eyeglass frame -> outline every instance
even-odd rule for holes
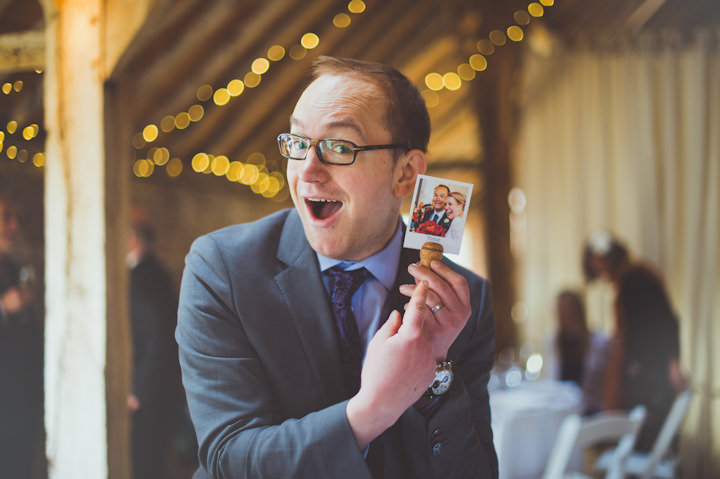
[[[352,165],[356,160],[357,156],[357,152],[366,151],[386,149],[398,149],[411,150],[407,145],[394,144],[374,145],[368,145],[360,146],[349,140],[337,138],[322,138],[314,140],[297,134],[289,133],[280,133],[277,138],[279,150],[282,156],[288,159],[302,161],[306,160],[308,154],[311,148],[314,148],[318,158],[323,164],[345,166]],[[325,160],[320,150],[317,145],[321,141],[341,141],[352,145],[353,157],[352,161],[348,163],[335,163]],[[281,139],[284,135],[288,135],[306,140],[309,144],[304,158],[296,158],[286,155],[282,152]]]

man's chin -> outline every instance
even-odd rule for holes
[[[318,253],[325,257],[340,260],[346,260],[346,252],[344,248],[338,247],[338,243],[331,242],[324,240],[320,241],[316,240],[315,241],[311,240],[310,245],[313,250]]]

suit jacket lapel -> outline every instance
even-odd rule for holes
[[[279,241],[277,258],[287,266],[275,276],[276,283],[285,300],[291,317],[311,366],[329,404],[333,404],[347,398],[345,396],[341,347],[331,306],[317,261],[317,256],[308,243],[303,230],[302,224],[296,211],[292,211],[288,216]],[[392,310],[396,310],[403,314],[408,298],[399,292],[399,285],[404,284],[414,284],[414,278],[407,272],[409,264],[419,261],[419,254],[418,250],[402,248],[397,275],[384,307],[383,319],[387,318]]]
[[[277,258],[287,266],[275,276],[276,283],[287,304],[289,312],[313,372],[328,404],[333,404],[345,399],[341,348],[331,307],[318,265],[316,255],[307,241],[297,211],[292,211],[288,216],[279,243]]]

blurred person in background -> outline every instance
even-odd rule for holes
[[[25,280],[29,273],[18,265],[12,253],[20,229],[16,208],[16,203],[9,194],[0,191],[0,476],[10,478],[29,478],[38,475],[37,457],[41,456],[43,409],[43,342],[42,317],[35,303],[35,295]]]
[[[604,406],[608,409],[629,409],[642,403],[647,409],[647,415],[635,447],[640,450],[650,450],[678,392],[687,387],[687,382],[679,366],[679,342],[678,321],[659,273],[647,264],[631,261],[627,248],[608,232],[602,231],[592,235],[585,248],[583,262],[586,278],[590,281],[600,278],[610,281],[615,287],[614,313],[615,321],[613,335],[610,346],[610,357],[605,381]]]
[[[589,415],[602,409],[603,393],[603,384],[607,361],[607,350],[608,342],[605,336],[599,333],[590,331],[587,324],[584,302],[578,291],[564,290],[559,293],[556,298],[556,308],[557,330],[550,339],[548,368],[553,379],[563,381],[572,381],[582,388],[583,393],[584,413]]]
[[[138,207],[131,210],[131,226],[128,237],[127,265],[130,269],[130,308],[133,349],[133,369],[132,392],[128,399],[128,407],[132,411],[131,440],[134,479],[160,479],[168,477],[168,460],[174,435],[177,431],[182,409],[183,399],[174,329],[177,321],[177,297],[170,275],[154,254],[155,228],[150,216]]]

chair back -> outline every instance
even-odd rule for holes
[[[693,393],[692,389],[688,388],[677,396],[673,404],[653,446],[648,456],[648,460],[642,475],[642,479],[648,479],[652,478],[658,466],[667,453],[674,438],[687,412]]]
[[[606,479],[620,479],[624,477],[624,470],[625,462],[632,449],[641,425],[646,415],[645,406],[638,406],[628,413],[603,413],[584,420],[578,415],[568,416],[563,422],[558,433],[550,458],[547,464],[543,479],[557,479],[565,477],[572,454],[576,450],[581,451],[595,444],[612,442],[617,444],[612,454],[611,462],[606,475]]]

